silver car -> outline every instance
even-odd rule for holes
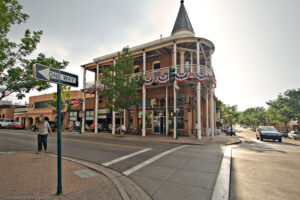
[[[294,140],[299,139],[300,139],[300,132],[292,131],[288,133],[288,137],[291,139],[296,139]]]

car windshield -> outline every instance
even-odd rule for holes
[[[273,127],[261,127],[261,131],[278,131]]]

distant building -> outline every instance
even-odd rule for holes
[[[18,121],[25,125],[26,129],[31,128],[32,125],[37,123],[36,122],[39,117],[42,117],[47,120],[52,121],[56,121],[57,114],[53,112],[56,108],[54,107],[50,104],[53,99],[53,93],[49,94],[47,94],[29,97],[29,103],[26,107],[16,108],[15,107],[14,120]],[[81,108],[81,103],[80,105],[75,107],[71,107],[71,111],[67,113],[67,105],[63,111],[62,109],[63,117],[63,127],[67,127],[68,124],[70,120],[75,121],[80,118],[78,113]],[[82,92],[80,91],[71,91],[71,98],[76,98],[80,100],[82,99]],[[91,94],[87,98],[87,101],[89,101],[88,99],[93,99]]]
[[[216,85],[216,80],[212,64],[212,59],[211,57],[215,50],[214,44],[210,41],[204,38],[196,37],[191,23],[184,5],[184,1],[181,2],[180,8],[172,31],[171,36],[140,45],[129,49],[134,57],[134,66],[135,70],[133,75],[145,75],[146,81],[144,85],[138,89],[139,102],[139,106],[135,106],[125,111],[124,118],[124,122],[127,127],[134,129],[141,127],[143,137],[147,134],[172,134],[177,131],[182,135],[189,135],[196,134],[196,129],[199,129],[197,137],[200,139],[202,135],[214,135],[216,123],[215,110],[215,100],[214,96]],[[118,52],[94,58],[92,62],[82,65],[84,72],[84,89],[83,100],[88,92],[100,87],[102,72],[104,68],[116,62]],[[91,110],[91,105],[87,100],[83,102],[83,109],[86,113],[86,117],[83,123],[92,118],[95,124],[104,123],[103,121],[112,127],[112,132],[114,135],[116,128],[116,123],[120,123],[120,116],[114,112],[110,112],[105,107],[105,98],[99,95],[98,89],[95,92],[95,103]],[[170,68],[175,68],[176,80],[174,84],[169,82],[169,74]],[[95,81],[91,82],[86,82],[86,70],[95,73]],[[171,112],[177,113],[177,124],[173,123],[176,116],[169,116]],[[179,88],[178,95],[174,95],[177,87],[177,84]],[[177,101],[178,108],[175,107]]]
[[[0,101],[0,118],[11,119],[13,119],[14,115],[13,117],[13,106],[11,101]]]

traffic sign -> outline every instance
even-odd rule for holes
[[[33,72],[34,78],[40,80],[48,82],[50,82],[58,84],[62,84],[75,87],[78,87],[78,76],[74,74],[69,73],[64,71],[39,64],[34,64],[33,67]]]

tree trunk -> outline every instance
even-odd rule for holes
[[[284,122],[286,127],[286,132],[288,132],[288,127],[287,122]]]

